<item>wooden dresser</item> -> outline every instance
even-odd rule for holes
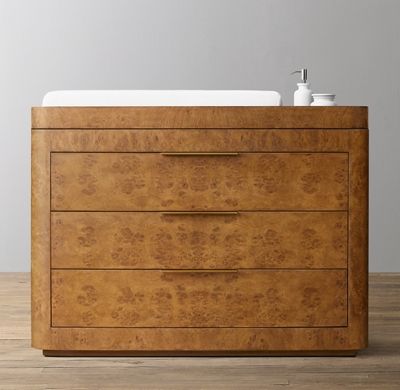
[[[124,108],[52,107],[32,109],[32,344],[48,355],[235,355],[350,355],[367,346],[368,190],[368,124],[366,107],[179,107]]]

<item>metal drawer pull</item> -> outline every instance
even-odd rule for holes
[[[162,215],[174,215],[178,216],[183,215],[183,216],[198,215],[211,215],[224,216],[239,215],[239,212],[235,211],[229,211],[225,212],[221,211],[175,211],[171,212],[162,212]]]
[[[224,156],[237,156],[240,154],[236,152],[168,152],[166,153],[161,153],[162,156],[179,156],[183,157],[188,156],[209,156],[213,157]]]
[[[181,269],[177,270],[173,269],[169,270],[165,269],[166,270],[161,270],[162,272],[167,273],[238,273],[238,269]]]

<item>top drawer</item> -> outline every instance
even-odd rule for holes
[[[242,153],[222,154],[125,153],[51,153],[51,206],[53,210],[119,211],[128,210],[154,211],[160,210],[346,210],[348,199],[348,153]]]

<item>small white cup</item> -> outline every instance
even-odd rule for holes
[[[323,93],[325,94],[312,94],[313,99],[313,103],[312,101],[311,106],[336,106],[335,97],[337,95],[333,94],[327,94]]]

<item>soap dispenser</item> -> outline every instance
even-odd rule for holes
[[[297,83],[298,88],[294,93],[294,106],[310,106],[312,102],[312,92],[310,88],[309,89],[310,85],[311,84],[307,83],[307,69],[303,68],[304,69],[294,71],[290,74],[300,73],[301,75],[301,83]]]

